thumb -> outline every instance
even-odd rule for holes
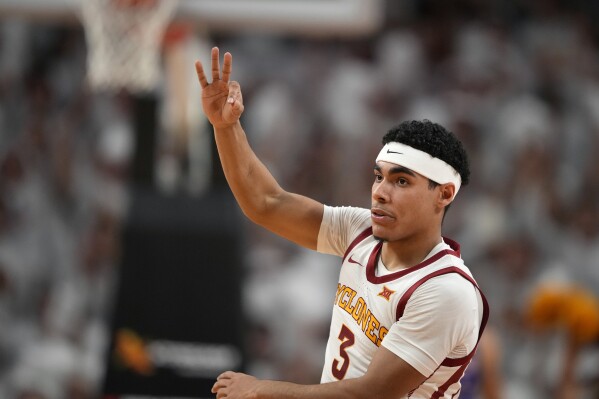
[[[243,100],[240,86],[237,81],[231,81],[229,84],[229,91],[228,96],[227,103],[231,105],[231,111],[233,115],[239,117],[244,109]]]

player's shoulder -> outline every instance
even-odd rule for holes
[[[448,273],[432,277],[416,289],[413,294],[414,298],[421,298],[425,300],[431,300],[437,303],[442,304],[444,309],[455,310],[462,308],[467,308],[475,304],[477,300],[474,286],[472,281],[464,277],[464,275],[456,272],[450,272]]]
[[[349,230],[351,239],[372,226],[371,225],[370,210],[363,208],[347,206],[325,206],[323,221],[331,225],[344,226]]]
[[[352,221],[370,221],[370,210],[365,208],[356,207],[350,206],[333,206],[325,205],[325,212],[332,216],[336,218],[346,219]]]
[[[342,256],[347,252],[348,247],[362,234],[368,230],[371,225],[370,214],[369,210],[363,208],[342,206],[332,206],[324,205],[324,211],[318,238],[317,250],[320,252]]]

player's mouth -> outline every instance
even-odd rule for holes
[[[371,207],[371,218],[374,223],[384,224],[392,222],[395,218],[392,214],[388,212],[383,209],[377,207],[373,207],[372,209]]]

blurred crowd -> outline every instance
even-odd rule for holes
[[[499,1],[415,1],[387,3],[385,29],[369,38],[306,39],[261,35],[220,34],[209,39],[234,55],[234,79],[241,83],[246,110],[242,120],[254,149],[285,189],[307,195],[327,204],[369,207],[373,162],[386,130],[405,119],[429,119],[447,127],[461,138],[471,158],[471,184],[462,190],[444,222],[444,234],[462,243],[462,255],[489,299],[492,312],[490,325],[496,337],[501,398],[599,398],[599,328],[595,322],[599,289],[599,156],[599,52],[599,32],[593,24],[593,7],[585,9],[576,2],[544,1],[507,5]],[[119,230],[127,211],[128,169],[133,141],[130,98],[125,94],[106,95],[90,92],[85,83],[85,41],[81,29],[3,18],[0,27],[0,397],[26,399],[93,398],[101,383],[108,336],[108,324],[118,269]],[[340,259],[304,251],[248,223],[244,227],[247,243],[244,301],[247,318],[248,372],[263,377],[310,383],[319,381]],[[577,318],[558,315],[557,307],[573,315],[554,292],[574,292]]]
[[[26,399],[91,398],[101,382],[108,336],[108,324],[116,280],[119,248],[119,227],[127,207],[126,173],[131,146],[130,122],[125,99],[109,95],[91,95],[85,87],[85,47],[81,30],[6,18],[0,21],[0,318],[0,397]]]

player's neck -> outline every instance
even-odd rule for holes
[[[442,238],[440,232],[436,234],[430,234],[424,237],[414,238],[408,238],[404,240],[400,240],[384,243],[381,254],[381,259],[386,268],[390,271],[404,269],[417,265],[422,262],[435,246],[442,242]]]

